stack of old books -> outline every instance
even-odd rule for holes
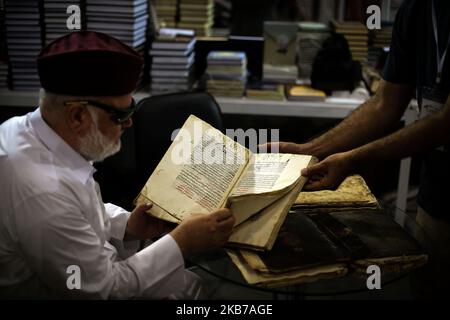
[[[367,266],[377,264],[385,272],[404,272],[418,267],[427,262],[427,255],[414,238],[399,226],[390,215],[378,210],[378,203],[360,175],[347,178],[336,191],[301,192],[285,221],[271,250],[259,251],[244,249],[229,249],[227,252],[245,279],[249,284],[267,287],[276,287],[311,282],[318,280],[343,276],[351,272],[366,274]]]
[[[245,91],[247,74],[247,60],[245,52],[229,51],[211,51],[207,57],[207,67],[206,71],[207,83],[207,91],[214,95],[220,96],[237,97],[242,97]]]
[[[151,94],[155,95],[183,91],[189,91],[192,86],[192,74],[194,62],[194,49],[196,41],[193,30],[164,28],[160,30],[158,35],[151,45],[149,53],[152,59],[150,72],[151,82]]]
[[[353,60],[361,62],[366,62],[368,55],[368,30],[366,26],[360,22],[352,21],[339,22],[337,21],[332,21],[331,25],[336,33],[342,34],[346,39],[349,45]]]
[[[180,0],[179,22],[177,26],[180,28],[186,28],[195,30],[197,36],[210,36],[213,23],[214,15],[214,0]]]
[[[57,38],[69,32],[73,31],[77,31],[77,29],[69,29],[67,26],[68,15],[67,10],[71,5],[75,5],[82,10],[83,10],[80,6],[80,0],[75,1],[69,0],[43,0],[44,10],[44,17],[46,34],[45,35],[46,39],[45,40],[46,44],[50,43]],[[68,22],[73,23],[79,22],[81,28],[82,26],[81,16],[79,21],[71,20]],[[73,11],[69,10],[70,14],[73,14]]]
[[[149,16],[148,0],[86,0],[86,17],[88,30],[102,32],[110,35],[120,40],[136,50],[143,58],[145,54],[145,45],[147,37],[147,28]],[[139,83],[141,84],[145,74],[141,73]]]
[[[158,27],[161,28],[169,27],[172,28],[176,27],[177,7],[177,0],[154,0],[153,2],[158,22]]]
[[[86,0],[87,28],[93,31],[104,32],[118,39],[141,52],[142,47],[146,40],[146,34],[148,18],[148,0],[111,0],[107,1],[101,0]]]
[[[310,78],[311,76],[313,63],[318,51],[322,48],[322,44],[323,42],[329,34],[329,30],[327,26],[323,23],[311,22],[299,22],[298,41],[298,74],[299,78]]]
[[[17,90],[35,90],[41,87],[37,71],[36,58],[42,48],[41,27],[39,6],[39,2],[32,0],[24,0],[22,1],[6,1],[5,7],[6,17],[5,21],[7,45],[11,74],[12,89]]]

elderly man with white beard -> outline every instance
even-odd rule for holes
[[[116,39],[101,33],[84,31],[69,34],[56,40],[41,51],[38,60],[38,71],[42,88],[39,108],[25,116],[11,118],[0,126],[0,173],[2,188],[0,195],[0,295],[4,298],[87,298],[101,299],[114,298],[196,298],[200,288],[198,276],[185,269],[184,257],[226,244],[235,219],[227,208],[207,215],[194,215],[175,228],[146,214],[152,204],[138,206],[130,213],[114,204],[103,204],[98,184],[93,179],[93,162],[100,161],[120,150],[121,132],[132,125],[132,116],[136,109],[132,94],[137,84],[142,67],[142,59],[136,52]],[[161,237],[138,253],[136,240],[151,239]]]

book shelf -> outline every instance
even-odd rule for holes
[[[290,101],[286,100],[280,101],[275,101],[241,98],[215,97],[220,106],[222,113],[227,114],[256,115],[283,116],[342,119],[359,106],[363,101],[359,100],[340,98],[328,98],[324,101]],[[0,90],[0,109],[2,106],[15,107],[31,107],[37,105],[39,96],[38,91],[22,91]],[[139,91],[134,96],[136,102],[148,96],[149,92]]]
[[[324,101],[290,101],[286,100],[278,101],[263,100],[243,98],[233,98],[217,97],[216,99],[220,106],[223,113],[228,114],[255,115],[278,116],[307,117],[316,118],[343,119],[359,106],[364,101],[335,98],[328,98]]]

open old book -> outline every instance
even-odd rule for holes
[[[153,207],[148,211],[151,215],[170,222],[179,223],[184,219],[194,213],[207,214],[217,209],[227,207],[233,211],[236,221],[234,230],[229,240],[230,244],[261,250],[270,250],[291,206],[296,199],[306,180],[299,172],[316,161],[313,156],[269,153],[254,154],[249,150],[198,118],[191,115],[180,130],[166,153],[135,200],[136,204],[152,201]]]

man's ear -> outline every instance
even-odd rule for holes
[[[91,116],[86,106],[82,105],[72,105],[67,107],[66,119],[68,126],[71,130],[75,132],[79,135],[84,136],[85,134],[90,128],[92,120]]]

